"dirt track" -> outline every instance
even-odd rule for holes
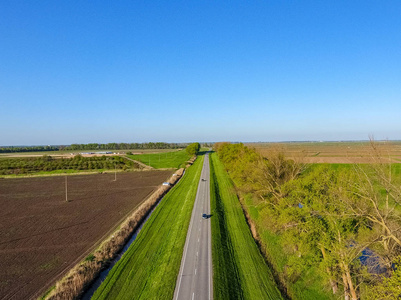
[[[151,166],[149,165],[147,165],[137,160],[132,159],[126,156],[120,156],[122,157],[133,162],[134,162],[145,169],[155,169]]]
[[[52,177],[9,179],[0,179],[0,299],[28,299],[58,275],[91,250],[94,244],[112,229],[162,182],[171,175],[172,171],[145,171],[143,172],[121,173],[117,174],[117,181],[114,182],[114,174],[102,174],[78,176],[72,176],[68,178],[69,202],[65,202],[64,177]]]

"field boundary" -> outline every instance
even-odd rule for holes
[[[148,165],[145,164],[137,160],[132,159],[125,155],[119,155],[119,156],[131,161],[138,164],[138,165],[143,167],[145,169],[155,169],[152,166]]]
[[[0,175],[0,180],[3,179],[11,179],[26,178],[47,177],[68,176],[85,175],[102,174],[106,174],[117,172],[117,173],[138,172],[142,172],[151,171],[151,169],[149,168],[145,168],[143,169],[116,170],[112,169],[98,169],[90,171],[87,170],[83,171],[70,172],[58,173],[50,173],[53,171],[49,171],[49,173],[43,173],[37,174],[17,175],[13,174],[9,175]],[[160,170],[164,170],[177,169],[175,168],[168,168],[164,169],[157,169]]]
[[[185,166],[187,161],[191,160],[191,156],[184,149],[179,151],[175,151],[162,153],[158,153],[152,154],[153,153],[136,154],[126,154],[125,157],[132,161],[140,162],[140,166],[144,166],[148,168],[160,169],[163,168],[172,168],[176,169]]]
[[[184,169],[182,168],[172,175],[168,181],[172,185],[162,185],[143,201],[134,208],[114,227],[100,239],[96,242],[94,246],[73,263],[63,270],[60,274],[70,269],[66,275],[56,282],[55,286],[50,283],[36,294],[33,298],[46,299],[72,299],[78,297],[91,283],[119,252],[136,229],[148,214],[163,197],[181,178],[184,173]]]
[[[270,269],[275,282],[283,297],[283,298],[288,300],[292,298],[288,295],[288,288],[284,280],[280,275],[280,274],[274,266],[271,261],[272,257],[268,252],[260,237],[259,233],[257,229],[257,226],[250,216],[248,211],[243,203],[245,201],[243,196],[239,196],[239,201],[243,212],[245,217],[246,222],[251,232],[253,238],[265,262]]]

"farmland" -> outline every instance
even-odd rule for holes
[[[85,171],[92,172],[102,172],[106,170],[131,170],[140,169],[140,166],[136,163],[123,157],[117,156],[100,156],[84,157],[80,155],[67,158],[56,158],[46,155],[38,157],[30,157],[0,158],[0,176],[16,176],[39,175],[67,173],[77,173]]]
[[[68,202],[65,201],[65,177],[47,177],[4,179],[0,179],[0,292],[1,299],[27,299],[42,292],[64,272],[90,252],[100,240],[108,234],[141,202],[159,185],[171,175],[172,171],[146,171],[138,172],[119,173],[115,182],[113,174],[78,175],[68,177]]]
[[[282,151],[289,158],[301,159],[307,163],[367,163],[371,162],[371,147],[369,142],[311,142],[295,143],[259,143],[249,144],[250,147],[254,147],[258,152],[267,157],[271,151]],[[401,163],[401,142],[395,141],[389,142],[377,142],[382,155],[394,163]]]
[[[184,149],[180,151],[169,152],[161,153],[152,153],[146,154],[130,155],[126,155],[132,159],[137,160],[145,164],[157,169],[162,168],[177,168],[185,166],[185,162],[191,158]]]
[[[282,299],[271,272],[264,260],[252,236],[246,221],[240,204],[231,181],[218,158],[214,152],[211,156],[211,205],[213,217],[212,218],[212,238],[213,260],[214,286],[214,297],[218,299]]]
[[[113,268],[103,283],[95,293],[92,299],[172,299],[179,270],[188,227],[202,168],[203,156],[199,156],[193,165],[188,169],[181,180],[162,200],[142,229],[137,238],[122,258]]]

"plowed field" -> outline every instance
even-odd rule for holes
[[[374,154],[371,146],[369,142],[311,142],[297,143],[262,143],[248,144],[267,158],[272,151],[281,151],[285,153],[286,157],[307,163],[371,163],[375,160],[371,159]],[[401,141],[376,141],[377,153],[375,154],[380,154],[382,158],[394,163],[401,163]]]
[[[0,299],[29,299],[41,292],[77,262],[88,254],[99,240],[106,235],[158,186],[171,175],[172,171],[142,171],[144,172],[121,173],[117,174],[117,181],[114,181],[114,174],[103,174],[72,176],[68,176],[68,196],[69,202],[65,202],[65,177],[49,177],[6,179],[0,179]]]

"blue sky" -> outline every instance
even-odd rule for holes
[[[161,141],[170,142],[203,141],[245,141],[336,140],[367,139],[371,133],[377,139],[401,139],[401,1],[292,1],[0,1],[0,145],[33,145],[52,144]]]

